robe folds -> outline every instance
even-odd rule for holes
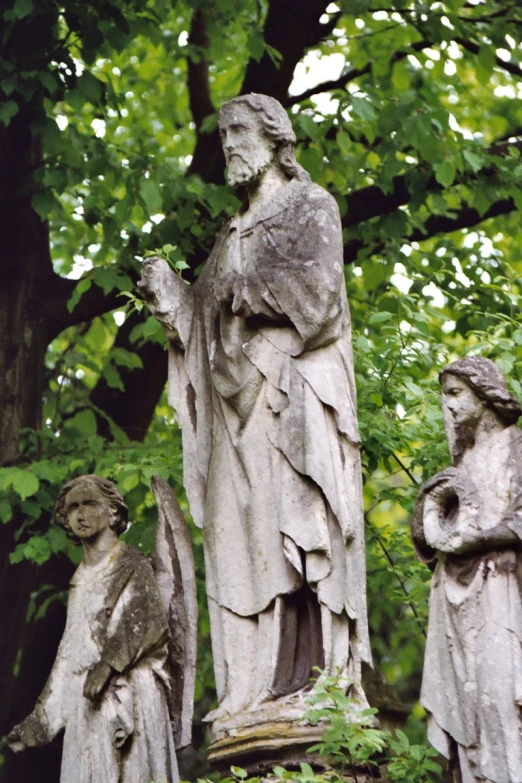
[[[421,702],[428,713],[428,736],[432,744],[445,756],[458,762],[462,783],[485,781],[489,783],[522,783],[522,557],[519,544],[459,555],[438,552],[426,542],[426,511],[439,480],[444,477],[444,471],[425,483],[418,501],[413,526],[413,537],[420,559],[435,564],[431,587],[429,621],[421,697]],[[467,494],[476,508],[476,524],[484,530],[505,523],[522,541],[522,431],[514,424],[493,435],[481,461],[472,465],[466,463],[466,454],[458,465],[456,483],[467,487]]]
[[[165,323],[170,336],[169,397],[183,432],[184,480],[193,518],[203,528],[207,591],[213,605],[242,618],[260,617],[280,596],[289,596],[307,584],[322,607],[349,618],[350,636],[344,666],[350,654],[359,662],[370,661],[365,590],[365,561],[360,458],[349,313],[343,273],[342,234],[337,203],[326,191],[307,180],[295,178],[277,192],[270,203],[253,218],[239,214],[225,225],[202,273],[193,287],[174,280],[176,304]],[[229,301],[216,295],[216,287],[230,286]],[[216,660],[216,671],[227,668],[228,662]]]
[[[71,579],[66,627],[51,674],[30,718],[39,722],[41,744],[49,743],[60,730],[65,730],[60,782],[68,783],[178,783],[178,772],[167,702],[169,682],[166,664],[167,656],[168,626],[151,565],[146,558],[135,549],[120,543],[96,566],[80,565]],[[84,697],[83,689],[88,670],[101,661],[108,663],[114,672],[98,703],[94,704]]]

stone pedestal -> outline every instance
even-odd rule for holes
[[[221,771],[228,770],[231,765],[243,767],[252,775],[262,774],[277,765],[290,769],[298,768],[301,761],[313,762],[324,768],[324,763],[317,754],[307,756],[306,751],[320,739],[322,732],[319,726],[297,725],[286,721],[284,722],[272,722],[261,725],[232,729],[213,742],[209,748],[208,759],[212,765]]]
[[[263,777],[272,770],[274,766],[281,766],[290,771],[299,770],[302,762],[310,764],[315,771],[322,774],[328,767],[327,761],[317,753],[307,753],[308,749],[320,741],[324,730],[324,725],[311,725],[302,718],[310,708],[302,694],[264,704],[256,711],[241,713],[233,717],[219,719],[213,723],[211,733],[211,744],[208,750],[208,761],[221,772],[227,772],[231,766],[237,766],[246,770],[250,776]],[[362,769],[345,770],[346,780],[355,783],[365,783],[380,777],[377,768],[372,769],[373,777]]]

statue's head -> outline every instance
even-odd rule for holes
[[[519,402],[509,393],[505,377],[497,365],[492,361],[479,356],[469,356],[452,363],[442,370],[439,375],[443,396],[443,409],[448,439],[454,459],[458,459],[465,449],[474,442],[474,434],[478,425],[485,417],[492,425],[499,423],[504,426],[514,424],[522,414],[522,408]]]
[[[304,169],[297,163],[294,150],[296,138],[288,115],[280,103],[274,98],[262,94],[251,93],[234,99],[224,104],[219,113],[219,128],[228,170],[228,179],[231,186],[246,185],[257,180],[273,161],[277,161],[283,173],[290,179],[296,177],[303,179],[309,178]]]
[[[55,506],[55,516],[57,524],[64,528],[69,538],[77,544],[81,544],[83,539],[87,539],[108,527],[113,530],[115,536],[121,535],[126,529],[128,522],[128,509],[122,496],[113,482],[95,475],[87,474],[73,479],[64,485],[58,495]]]

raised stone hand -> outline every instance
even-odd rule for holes
[[[83,690],[83,695],[93,703],[99,700],[110,678],[113,671],[108,663],[101,661],[92,666],[87,674]]]
[[[7,737],[7,742],[8,746],[13,752],[17,753],[22,751],[26,749],[27,745],[23,741],[21,737],[21,733],[19,729],[19,724],[12,729],[9,733]]]
[[[165,329],[168,336],[172,339],[176,339],[178,332],[177,317],[181,299],[189,290],[184,283],[169,265],[165,259],[158,257],[152,257],[146,259],[143,265],[141,279],[137,284],[147,305],[154,316],[158,319]]]
[[[11,730],[7,737],[8,747],[15,753],[25,750],[29,747],[32,747],[44,745],[48,741],[47,732],[36,710],[31,713]]]

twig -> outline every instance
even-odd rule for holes
[[[384,555],[389,564],[394,575],[399,583],[401,589],[406,597],[408,606],[409,606],[424,637],[426,638],[426,632],[416,608],[411,599],[406,586],[402,578],[396,570],[394,562],[388,550],[377,531],[375,525],[372,524],[366,512],[364,516],[366,523],[372,528],[376,540],[381,548]]]
[[[410,470],[401,460],[395,453],[392,453],[393,458],[394,458],[401,468],[415,485],[419,484],[418,480],[414,477]]]

